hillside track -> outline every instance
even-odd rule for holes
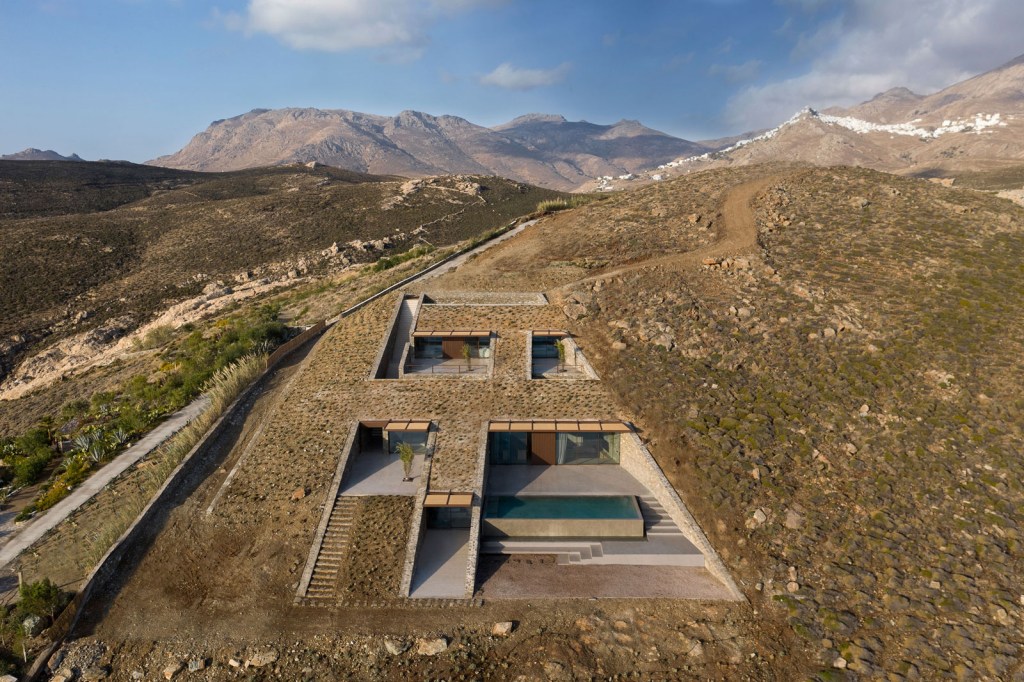
[[[550,293],[557,298],[580,285],[621,276],[629,272],[656,267],[669,267],[682,270],[698,268],[709,258],[719,259],[753,253],[757,248],[757,227],[752,205],[757,196],[773,185],[791,176],[789,173],[776,173],[740,184],[729,190],[722,203],[715,223],[719,226],[714,242],[707,246],[683,253],[675,253],[644,260],[604,271],[599,274],[571,282]]]

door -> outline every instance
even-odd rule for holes
[[[530,463],[542,465],[555,465],[557,461],[556,433],[534,432],[530,434]]]
[[[442,342],[442,352],[444,359],[454,359],[461,360],[463,351],[464,340],[460,338],[444,338]]]
[[[384,447],[383,429],[375,427],[361,427],[360,448],[362,452],[372,452],[383,451]]]

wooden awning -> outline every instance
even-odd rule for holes
[[[491,336],[492,332],[488,330],[416,330],[412,336],[416,338],[424,338],[428,337],[435,338],[486,338]]]
[[[562,338],[570,336],[569,333],[562,330],[533,330],[531,334],[535,337],[541,336],[552,337],[558,337]]]
[[[364,421],[360,424],[366,428],[380,428],[387,431],[400,431],[425,432],[429,431],[431,421],[390,420],[378,420],[376,421]]]
[[[488,428],[488,432],[575,432],[627,433],[633,430],[626,422],[609,420],[519,420],[517,421],[491,421]]]
[[[427,493],[424,503],[424,507],[468,507],[472,506],[473,496],[473,492],[448,492],[432,491]]]

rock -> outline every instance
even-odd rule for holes
[[[0,677],[0,682],[18,682],[18,677],[11,675],[7,674]]]
[[[69,682],[74,679],[75,672],[69,668],[66,667],[59,670],[53,675],[50,678],[50,682]],[[17,682],[17,678],[13,679]]]
[[[170,664],[164,668],[163,673],[163,677],[168,680],[172,679],[182,670],[183,666],[180,661],[175,661]]]
[[[747,528],[753,529],[762,525],[767,521],[768,517],[765,511],[759,508],[753,512],[751,518],[747,520],[746,524]]]
[[[508,637],[513,631],[515,626],[512,621],[496,622],[490,631],[493,636]]]
[[[230,658],[228,661],[228,665],[234,668],[238,668],[242,666],[242,662],[236,658]]]
[[[698,658],[703,657],[704,653],[704,648],[702,642],[698,640],[694,644],[686,653],[688,658]]]
[[[846,669],[848,663],[846,659],[841,656],[835,659],[832,664],[833,667],[839,669]]]
[[[300,487],[295,490],[291,495],[291,501],[297,501],[303,499],[309,493],[305,487]]]
[[[400,640],[388,639],[384,639],[384,646],[388,653],[395,656],[400,655],[407,651],[410,647],[409,643]]]
[[[273,648],[257,653],[248,659],[245,664],[246,667],[253,667],[260,668],[278,661],[278,654]]]
[[[740,319],[749,319],[753,315],[753,311],[747,307],[742,307],[737,309],[736,316]]]
[[[791,593],[795,593],[799,591],[800,587],[799,583],[791,580],[791,581],[787,582],[786,588],[787,592]]]
[[[745,270],[750,269],[751,265],[749,259],[745,258],[734,258],[733,261],[733,268],[741,270]]]
[[[130,677],[134,680],[140,680],[144,679],[145,675],[143,671],[139,670],[133,670]]]
[[[861,209],[865,208],[871,204],[871,202],[865,198],[861,197],[855,197],[850,202],[853,207]]]
[[[859,409],[859,414],[863,415],[867,415],[869,413],[870,409],[868,405],[866,404],[862,404]]]
[[[448,650],[448,643],[447,639],[443,637],[429,639],[425,638],[418,639],[416,643],[416,653],[420,655],[433,656]]]
[[[714,266],[719,264],[718,259],[709,257],[703,259],[703,265],[708,266]]]
[[[188,665],[188,672],[196,672],[205,669],[207,666],[208,662],[204,657],[199,659],[193,659],[189,660]]]
[[[620,341],[615,341],[611,345],[612,350],[620,351],[627,349],[627,344]]]
[[[795,530],[800,528],[803,524],[804,516],[792,509],[787,509],[784,524],[786,528]]]
[[[108,677],[111,671],[105,666],[91,666],[82,671],[81,675],[81,679],[84,682],[98,682]],[[0,678],[0,682],[3,682],[3,678]]]
[[[586,316],[588,312],[586,306],[579,302],[575,302],[569,301],[563,307],[563,312],[570,320],[579,320]]]
[[[44,623],[41,617],[34,615],[30,615],[22,621],[22,628],[26,635],[33,637],[37,635],[42,631]]]
[[[835,329],[831,328],[825,328],[822,333],[824,338],[835,338],[836,334]]]
[[[850,455],[855,455],[858,451],[857,447],[854,444],[847,442],[842,447],[845,452]]]

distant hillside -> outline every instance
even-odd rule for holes
[[[492,174],[552,188],[570,190],[596,177],[634,172],[686,155],[706,151],[705,147],[645,127],[635,121],[621,121],[610,126],[568,121],[559,116],[528,115],[491,129],[454,116],[435,116],[407,110],[392,118],[344,110],[306,109],[257,110],[225,120],[215,121],[177,153],[150,161],[152,165],[203,171],[219,171],[311,161],[361,172],[416,177],[449,173]]]
[[[0,367],[0,381],[26,357],[65,339],[84,339],[85,344],[109,344],[176,303],[213,291],[294,283],[305,276],[335,272],[352,263],[364,263],[420,245],[440,247],[469,239],[533,210],[539,201],[556,197],[558,193],[494,177],[458,176],[409,181],[390,177],[366,175],[323,166],[295,166],[212,174],[127,164],[48,162],[0,162],[0,206],[14,208],[0,216]],[[58,360],[77,352],[82,343],[55,351]],[[18,381],[30,382],[34,371],[17,371]],[[11,376],[0,390],[10,388]]]
[[[1019,164],[1024,158],[1024,55],[993,70],[924,97],[905,88],[894,88],[851,108],[831,108],[820,112],[807,108],[780,126],[736,141],[719,151],[678,159],[658,171],[689,170],[720,166],[744,165],[783,160],[825,165],[854,165],[900,173],[924,175],[953,170],[988,170]]]
[[[53,150],[42,150],[34,148],[28,148],[20,152],[6,155],[0,155],[0,161],[71,161],[80,162],[84,160],[73,152],[70,156],[64,156]]]

